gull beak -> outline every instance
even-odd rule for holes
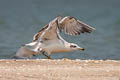
[[[82,48],[78,48],[78,50],[84,51],[86,49]]]

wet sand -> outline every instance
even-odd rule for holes
[[[56,60],[40,59],[36,59],[32,60],[0,60],[0,80],[120,80],[120,61],[110,60],[102,61],[104,60],[70,60],[66,59],[58,60],[60,59]]]

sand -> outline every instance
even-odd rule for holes
[[[70,60],[66,59],[58,60],[60,59],[55,60],[43,59],[36,59],[32,60],[0,60],[0,80],[120,80],[120,61],[110,60],[102,61],[104,60]]]

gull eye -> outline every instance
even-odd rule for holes
[[[70,45],[70,48],[76,48],[76,46],[74,45]]]

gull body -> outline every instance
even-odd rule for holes
[[[44,55],[48,57],[49,59],[51,54],[56,53],[69,52],[77,50],[84,50],[84,48],[80,47],[76,44],[67,42],[67,41],[63,39],[60,35],[60,33],[64,31],[66,34],[71,35],[80,35],[82,33],[89,33],[93,31],[94,30],[96,30],[92,27],[91,27],[84,23],[80,21],[73,17],[69,16],[67,16],[63,18],[60,16],[59,16],[53,20],[47,24],[47,25],[34,35],[33,40],[31,43],[26,44],[20,48],[22,50],[18,50],[18,52],[16,54],[17,57],[31,57],[31,53],[33,55],[40,54],[40,52]],[[26,54],[24,53],[30,53],[26,56],[17,56],[21,54]],[[27,49],[25,52],[26,47],[30,47],[32,48],[27,48]],[[47,55],[45,54],[46,52],[47,54]],[[22,51],[23,53],[20,52]]]

